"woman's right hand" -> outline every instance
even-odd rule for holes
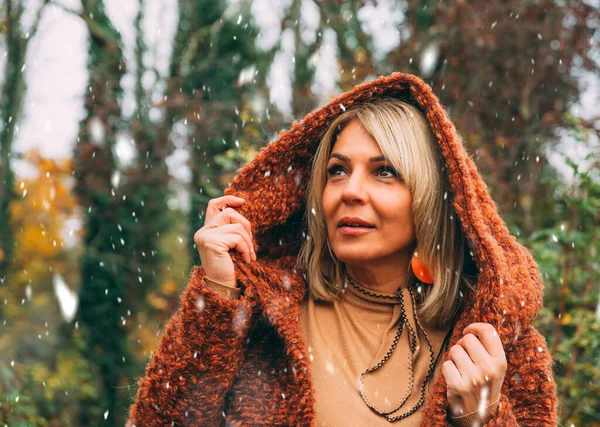
[[[228,195],[209,200],[207,208],[204,226],[197,231],[194,236],[194,241],[197,246],[205,276],[213,280],[237,288],[234,266],[229,250],[234,249],[243,255],[245,261],[249,263],[256,260],[256,256],[252,239],[251,223],[233,208],[244,204],[245,200],[239,197]]]

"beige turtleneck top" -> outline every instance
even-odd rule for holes
[[[408,288],[402,288],[402,297],[374,292],[359,285],[348,283],[340,298],[333,302],[319,302],[309,296],[301,302],[300,321],[306,339],[308,356],[311,362],[317,427],[362,426],[389,426],[390,422],[380,413],[394,411],[388,414],[394,425],[404,427],[418,427],[422,421],[422,410],[425,404],[417,405],[426,399],[431,385],[441,373],[442,358],[438,356],[449,328],[440,330],[423,325],[417,318],[414,302],[418,297],[417,288],[411,287],[413,298]],[[483,426],[497,407],[497,401],[487,407],[488,415],[482,420],[477,412],[452,418],[453,425],[459,427],[476,425]],[[231,298],[240,298],[240,288],[233,288],[206,278],[207,286],[224,296]],[[395,349],[388,353],[401,324],[403,324]],[[361,387],[360,383],[361,373],[380,364],[379,368],[364,374]],[[423,385],[429,373],[431,377],[427,382],[422,396]],[[384,364],[379,363],[389,355]],[[438,362],[432,366],[431,359]]]

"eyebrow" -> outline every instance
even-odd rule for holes
[[[332,153],[330,157],[331,158],[337,158],[341,160],[346,162],[351,163],[350,159],[347,157],[341,154],[337,153]],[[369,163],[381,162],[386,160],[384,156],[375,156],[377,157],[373,157],[369,158]]]

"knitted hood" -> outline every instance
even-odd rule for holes
[[[472,322],[487,322],[496,327],[504,345],[516,339],[522,329],[530,325],[541,308],[543,295],[543,286],[540,274],[531,254],[510,234],[487,191],[486,185],[477,171],[474,163],[465,150],[453,124],[429,85],[413,74],[394,73],[357,86],[306,116],[261,150],[254,159],[243,167],[225,193],[243,197],[248,201],[238,210],[251,222],[257,249],[258,262],[247,265],[237,253],[233,256],[238,276],[246,288],[245,293],[250,297],[254,296],[260,309],[288,342],[302,341],[298,328],[289,326],[289,315],[295,312],[294,305],[304,296],[306,284],[293,267],[303,238],[302,225],[312,155],[329,125],[336,116],[358,104],[367,102],[380,97],[395,97],[412,103],[423,111],[440,146],[453,195],[453,203],[479,271],[477,292],[465,296],[464,308],[451,340],[454,344],[462,335],[462,329]]]

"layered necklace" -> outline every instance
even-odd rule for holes
[[[430,357],[428,373],[423,383],[420,393],[420,397],[417,403],[407,411],[396,416],[391,416],[391,414],[399,410],[406,402],[412,393],[412,389],[414,384],[414,372],[412,363],[413,357],[416,351],[417,342],[417,333],[413,328],[407,318],[402,288],[397,288],[397,294],[400,299],[401,314],[399,320],[399,325],[390,348],[384,357],[375,365],[361,373],[359,380],[359,392],[362,399],[368,407],[382,416],[388,421],[391,422],[403,419],[413,414],[424,403],[426,386],[431,379],[433,374],[436,359],[434,355],[433,347],[431,343],[419,321],[415,311],[415,297],[413,291],[413,285],[407,288],[412,302],[413,312],[417,328],[420,328],[428,344]],[[364,392],[364,380],[365,376],[377,370],[387,362],[391,356],[402,334],[405,324],[409,332],[410,353],[408,355],[409,385],[407,393],[393,409],[389,410],[384,410],[379,408],[372,404]],[[367,295],[382,299],[396,299],[397,297],[393,295],[384,295],[372,292],[367,289],[357,285],[346,272],[346,278],[348,283],[356,290]]]

